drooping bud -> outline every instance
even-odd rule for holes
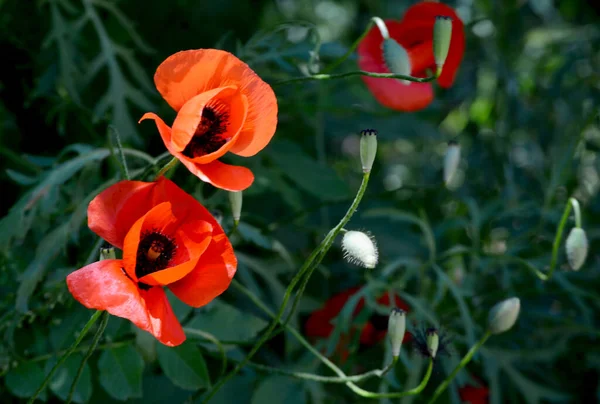
[[[567,257],[570,267],[575,271],[579,270],[584,263],[585,262],[588,250],[588,242],[585,231],[581,228],[575,227],[570,232],[566,240],[566,249]]]
[[[497,334],[502,333],[510,329],[515,323],[518,317],[520,310],[520,301],[518,297],[513,297],[500,302],[493,306],[489,313],[488,320],[488,325],[489,331],[493,334]]]
[[[452,140],[448,142],[448,145],[444,159],[444,165],[443,170],[444,178],[444,182],[446,186],[450,183],[457,171],[460,161],[461,149],[459,144],[456,141]]]
[[[410,76],[412,67],[408,53],[405,48],[401,46],[398,42],[393,39],[389,38],[383,41],[382,45],[383,57],[385,64],[390,71],[394,74]],[[399,80],[405,84],[409,84],[411,81],[403,80]]]
[[[394,307],[391,311],[388,321],[388,334],[391,342],[392,348],[392,355],[396,361],[399,356],[404,336],[406,329],[406,316],[404,311]]]
[[[110,248],[100,248],[100,260],[116,259],[116,255],[115,250],[113,247],[108,247]]]
[[[377,131],[373,129],[366,129],[361,131],[360,144],[360,154],[363,172],[365,173],[370,172],[377,152]]]
[[[369,234],[359,231],[345,231],[342,241],[342,249],[344,254],[344,258],[348,260],[348,262],[370,269],[374,268],[378,261],[378,252],[376,244],[373,237]]]
[[[437,329],[433,328],[429,328],[426,332],[426,336],[427,346],[431,359],[435,359],[438,350],[439,344],[439,335]]]
[[[436,76],[440,76],[447,57],[449,52],[452,33],[452,18],[445,16],[437,16],[435,20],[433,31],[433,49],[434,59],[437,67]]]
[[[232,211],[233,220],[236,225],[239,223],[241,215],[243,197],[241,191],[236,191],[232,192],[229,192],[229,198]]]

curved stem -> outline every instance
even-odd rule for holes
[[[371,18],[371,21],[375,23],[380,31],[381,34],[384,40],[389,38],[389,32],[385,23],[381,18],[375,16]]]
[[[280,81],[273,83],[273,86],[313,80],[326,80],[342,78],[354,76],[365,76],[377,78],[398,79],[414,82],[424,83],[432,81],[436,79],[435,75],[423,78],[420,78],[404,75],[389,73],[374,73],[361,70],[353,71],[336,74],[318,74],[307,76],[293,78]]]
[[[558,253],[562,238],[563,232],[569,216],[571,209],[572,204],[569,200],[565,207],[564,213],[558,226],[553,244],[552,256],[549,271],[547,275],[547,280],[549,280],[552,276],[556,266],[558,258]]]
[[[571,197],[569,201],[573,208],[575,219],[576,226],[577,228],[581,228],[582,224],[580,208],[579,202],[575,198]]]
[[[175,167],[179,162],[179,160],[175,157],[173,157],[169,162],[162,167],[155,177],[155,180],[162,176],[171,169]]]
[[[75,341],[62,357],[60,357],[58,361],[50,371],[40,386],[28,401],[28,404],[33,404],[38,395],[44,390],[54,374],[58,369],[77,347],[88,333],[90,329],[100,316],[103,312],[98,310],[92,315],[90,319],[84,327],[79,335]]]
[[[309,272],[308,278],[312,272],[311,269],[315,258],[319,257],[314,265],[315,266],[319,264],[333,242],[333,240],[340,230],[350,219],[357,208],[367,187],[370,172],[363,175],[363,180],[353,203],[338,225],[332,229],[318,247],[314,250],[298,272],[294,277],[287,288],[281,305],[273,320],[265,332],[242,361],[237,364],[235,368],[219,381],[205,397],[203,401],[206,404],[222,386],[245,366],[260,348],[269,338],[282,319],[287,304],[296,285],[302,278],[305,273]],[[300,293],[296,298],[299,302]],[[297,304],[295,301],[294,308]]]
[[[383,369],[375,369],[361,374],[350,376],[341,377],[329,376],[323,376],[310,373],[289,371],[260,364],[249,362],[249,366],[266,372],[284,375],[296,378],[325,383],[335,383],[358,382],[377,376],[377,377],[381,377],[387,373],[393,368],[393,363],[390,364]]]
[[[430,404],[436,401],[437,398],[441,395],[451,382],[459,371],[467,365],[470,361],[479,348],[484,344],[491,335],[490,331],[486,331],[482,338],[474,345],[471,348],[463,358],[457,366],[446,378],[443,383],[438,386],[428,403]]]
[[[109,318],[109,313],[105,311],[102,315],[101,321],[91,344],[85,356],[82,361],[75,377],[70,388],[67,400],[67,404],[71,403],[77,384],[83,372],[85,365],[95,350],[102,335],[107,325]]]

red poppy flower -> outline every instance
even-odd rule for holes
[[[195,199],[166,178],[162,177],[156,182],[122,181],[108,188],[93,199],[88,206],[88,227],[98,235],[114,246],[123,250],[123,258],[98,261],[67,275],[67,285],[74,298],[87,307],[107,311],[116,316],[128,319],[138,327],[149,332],[165,345],[173,346],[181,344],[185,339],[184,333],[168,302],[163,286],[167,286],[183,302],[194,307],[203,306],[227,289],[236,271],[237,261],[231,245],[222,228],[208,211]]]
[[[139,120],[153,119],[165,145],[171,154],[180,160],[191,172],[202,180],[220,188],[232,191],[244,190],[252,184],[254,176],[248,168],[224,164],[218,160],[228,151],[244,157],[253,156],[265,147],[274,135],[277,123],[277,101],[271,87],[263,81],[243,62],[228,52],[211,49],[180,51],[166,59],[158,68],[154,77],[155,84],[162,97],[178,112],[171,128],[155,113],[147,113]]]
[[[305,324],[305,332],[308,337],[327,338],[330,336],[334,329],[332,322],[338,315],[351,297],[360,290],[360,287],[355,287],[346,290],[330,298],[325,304],[323,308],[312,313]],[[360,343],[367,346],[371,346],[378,343],[384,339],[387,333],[388,321],[388,316],[375,314],[371,316],[367,322],[360,326]],[[409,306],[396,295],[394,295],[394,306],[409,312]],[[363,309],[365,305],[365,301],[362,297],[357,304],[353,312],[353,317],[357,317]],[[390,306],[390,301],[389,294],[387,292],[377,299],[378,304],[385,306]],[[344,346],[339,348],[343,360],[347,357],[348,353]],[[412,337],[410,333],[406,333],[403,341],[408,341]],[[342,336],[341,341],[345,341],[349,340],[348,336]]]
[[[423,1],[412,6],[408,9],[401,21],[385,20],[390,37],[399,43],[408,53],[412,77],[428,77],[427,69],[435,73],[436,67],[433,54],[433,28],[436,16],[444,16],[453,18],[452,34],[449,53],[438,81],[441,87],[448,88],[453,84],[455,76],[463,56],[465,47],[464,25],[454,10],[448,6],[437,2]],[[362,76],[364,81],[377,100],[383,105],[389,108],[402,111],[416,111],[424,108],[433,101],[433,89],[431,83],[417,83],[413,82],[405,83],[395,79],[384,79]],[[378,73],[391,73],[384,61],[382,49],[383,38],[378,28],[374,26],[358,46],[358,64],[362,70]]]
[[[465,403],[476,404],[487,404],[489,401],[489,388],[481,383],[479,387],[468,385],[459,388],[459,394],[461,401]]]

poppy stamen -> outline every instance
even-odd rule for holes
[[[163,234],[156,230],[150,230],[142,233],[137,253],[136,266],[136,275],[138,279],[144,276],[167,268],[175,254],[177,247],[173,239]]]
[[[228,107],[222,103],[214,103],[204,107],[201,120],[196,129],[192,138],[181,154],[189,158],[200,157],[214,152],[219,149],[231,139],[223,136],[227,131],[229,116]]]

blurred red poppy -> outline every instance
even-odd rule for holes
[[[308,337],[317,338],[329,338],[335,327],[332,322],[342,310],[348,300],[361,289],[359,287],[353,287],[335,295],[328,300],[323,308],[312,313],[305,324],[305,333]],[[355,330],[360,330],[360,335],[359,340],[361,344],[368,346],[375,345],[384,339],[387,333],[388,321],[388,315],[373,314],[366,323],[357,326]],[[387,292],[377,299],[377,303],[384,306],[397,307],[409,312],[409,306],[396,295],[394,295],[394,304],[390,306],[390,297]],[[338,352],[344,361],[348,355],[347,347],[341,346],[350,340],[350,336],[341,336]],[[362,297],[357,304],[353,312],[353,318],[357,317],[361,312],[365,305],[365,301]],[[410,340],[412,336],[408,331],[403,338],[405,342]]]
[[[434,73],[436,69],[433,53],[433,27],[436,16],[444,16],[453,18],[452,35],[449,52],[442,73],[438,79],[440,86],[448,89],[453,83],[464,53],[465,45],[464,25],[454,10],[448,6],[437,2],[429,1],[423,1],[412,6],[408,9],[401,21],[385,20],[391,38],[398,42],[408,53],[411,69],[411,76],[416,77],[428,77],[428,68]],[[419,83],[411,82],[405,83],[395,79],[383,79],[361,76],[371,92],[380,103],[389,108],[401,111],[415,111],[423,109],[432,102],[434,95],[431,83]],[[374,26],[358,46],[358,66],[363,70],[376,73],[391,73],[384,61],[382,49],[383,38],[378,28]]]
[[[237,191],[245,189],[252,184],[254,176],[248,168],[223,164],[218,159],[228,152],[246,157],[254,155],[267,145],[275,133],[277,122],[277,100],[271,87],[257,76],[246,64],[228,52],[212,49],[180,51],[169,57],[158,67],[154,77],[155,84],[162,97],[178,112],[171,128],[155,113],[146,113],[140,120],[153,119],[169,152],[183,163],[191,172],[202,180],[222,189]]]
[[[122,181],[108,188],[93,199],[88,206],[88,225],[92,231],[114,246],[123,250],[123,258],[98,261],[67,275],[67,285],[74,298],[87,307],[107,311],[116,316],[128,319],[141,329],[149,332],[165,345],[173,346],[181,344],[185,339],[183,330],[172,310],[163,287],[167,286],[183,302],[194,307],[203,306],[227,289],[236,271],[237,261],[230,243],[222,228],[208,211],[195,199],[166,178],[162,177],[156,182]]]
[[[487,404],[489,401],[489,388],[481,383],[479,387],[468,385],[461,387],[458,392],[462,402],[466,403],[475,404]]]

